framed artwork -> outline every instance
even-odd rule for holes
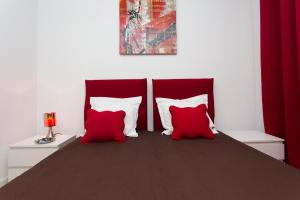
[[[120,39],[119,50],[121,55],[173,55],[177,54],[177,43],[176,20],[176,0],[120,0]]]

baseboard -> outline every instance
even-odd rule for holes
[[[7,182],[8,181],[7,177],[3,177],[5,178],[0,178],[0,188],[4,186]]]

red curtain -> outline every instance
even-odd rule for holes
[[[260,7],[261,5],[261,68],[263,107],[265,129],[267,133],[284,138],[286,140],[287,162],[293,166],[300,169],[300,0],[261,0]]]

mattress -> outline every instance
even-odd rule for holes
[[[35,166],[0,189],[0,200],[7,200],[17,199],[21,200],[84,200],[115,200],[119,199],[126,200],[194,200],[202,199],[215,200],[244,200],[263,199],[265,200],[300,199],[300,175],[299,171],[251,148],[221,133],[217,135],[214,141],[202,139],[174,141],[167,136],[163,136],[156,132],[141,132],[139,138],[128,138],[126,143],[117,143],[113,142],[81,144],[79,139],[59,150]]]

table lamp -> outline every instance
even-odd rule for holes
[[[55,136],[54,132],[53,134],[53,129],[52,127],[56,125],[56,117],[55,112],[50,112],[52,113],[44,113],[44,126],[49,128],[48,131],[46,138],[54,138]]]

